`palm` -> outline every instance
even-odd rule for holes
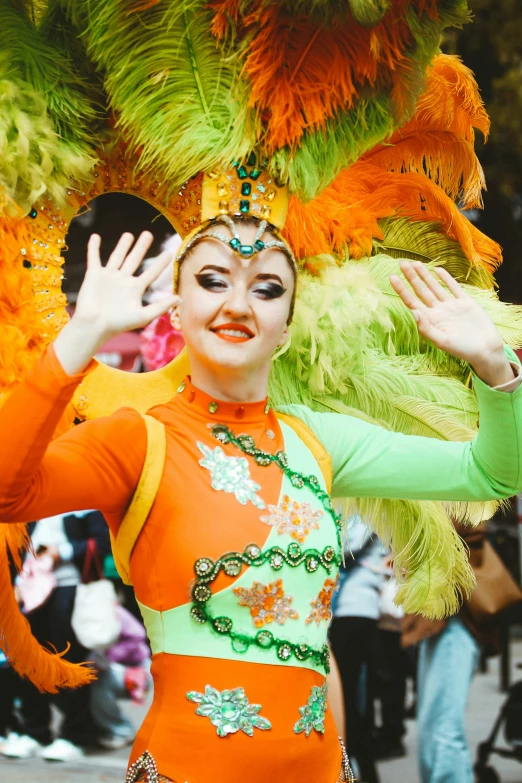
[[[407,287],[401,279],[392,275],[391,283],[404,302],[415,314],[418,324],[419,332],[434,343],[438,348],[472,364],[487,352],[502,349],[502,339],[494,324],[485,312],[459,285],[445,269],[437,269],[438,276],[446,284],[445,289],[421,262],[415,263],[403,262],[401,268],[413,291]]]
[[[87,271],[77,299],[76,314],[84,322],[96,324],[108,336],[143,327],[154,318],[166,312],[178,299],[173,295],[151,305],[144,306],[142,300],[147,287],[160,275],[172,258],[167,254],[162,254],[154,265],[138,277],[134,274],[142,262],[152,240],[152,235],[143,233],[132,249],[133,237],[129,234],[123,235],[106,265],[102,266],[99,253],[101,239],[95,234],[89,241]]]

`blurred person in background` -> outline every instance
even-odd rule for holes
[[[97,511],[84,511],[43,519],[28,526],[36,563],[28,555],[24,564],[30,575],[29,584],[25,584],[23,575],[18,579],[20,595],[25,599],[25,610],[33,633],[39,641],[61,652],[65,650],[64,658],[77,664],[89,659],[89,652],[79,644],[71,624],[77,587],[80,583],[87,553],[89,541],[94,541],[100,560],[110,551],[109,533],[103,516]],[[26,758],[38,756],[51,761],[73,760],[83,755],[82,747],[95,743],[97,732],[89,707],[89,686],[75,690],[65,689],[54,695],[42,693],[28,680],[19,681],[21,734],[12,734],[0,749],[3,755],[14,758]],[[62,714],[61,724],[55,739],[51,727],[51,705],[53,701]],[[96,574],[86,574],[87,578],[96,578]]]
[[[379,572],[385,574],[385,581],[381,591],[379,607],[380,615],[375,642],[372,677],[374,685],[374,693],[380,704],[380,725],[375,731],[374,753],[378,761],[404,757],[406,753],[403,741],[406,730],[405,722],[407,679],[410,673],[410,665],[408,656],[401,643],[402,620],[404,616],[403,610],[395,604],[397,589],[397,580],[393,573],[391,556],[383,557]]]
[[[348,523],[349,546],[345,551],[345,564],[341,571],[340,586],[333,605],[333,618],[329,633],[330,643],[339,668],[343,687],[346,729],[346,743],[349,756],[356,761],[361,783],[379,783],[379,777],[375,763],[375,749],[373,741],[373,694],[370,680],[380,612],[380,594],[385,582],[385,572],[382,567],[383,555],[387,555],[380,540],[372,534],[365,523],[357,516],[353,516]]]
[[[118,702],[119,699],[130,699],[137,704],[142,704],[152,684],[152,678],[150,672],[151,656],[144,626],[137,618],[121,605],[116,608],[122,631],[117,641],[105,654],[97,653],[93,656],[98,670],[98,679],[90,686],[92,716],[101,733],[97,742],[106,749],[119,749],[133,742],[135,734],[132,724],[124,715]]]
[[[430,620],[419,615],[407,615],[403,621],[402,645],[406,648],[414,644],[419,644],[417,691],[418,742],[420,776],[422,783],[473,783],[472,762],[465,729],[465,713],[471,684],[479,663],[481,649],[487,655],[497,654],[499,649],[499,624],[502,610],[522,597],[518,587],[486,539],[486,526],[466,527],[455,524],[457,531],[468,548],[470,564],[477,579],[477,587],[457,615],[444,620]]]

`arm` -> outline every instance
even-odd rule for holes
[[[146,450],[146,426],[137,411],[123,410],[110,417],[82,424],[52,442],[54,430],[93,356],[109,337],[124,331],[141,327],[168,309],[178,298],[174,296],[143,308],[142,297],[147,287],[163,270],[170,261],[170,254],[162,254],[156,263],[140,276],[134,276],[152,240],[151,233],[143,233],[132,249],[133,235],[124,234],[104,267],[99,257],[100,237],[94,234],[89,243],[87,272],[78,296],[75,314],[37,364],[13,392],[0,412],[0,428],[3,438],[0,454],[0,520],[10,522],[23,521],[73,510],[96,508],[106,512],[119,514],[124,510],[138,481]]]
[[[522,387],[511,393],[491,389],[476,377],[475,386],[479,404],[480,418],[479,433],[473,441],[465,443],[446,442],[432,438],[409,436],[388,431],[353,417],[332,413],[315,413],[302,406],[289,406],[285,411],[302,419],[314,432],[331,455],[334,472],[333,495],[339,497],[373,497],[420,500],[477,501],[508,498],[522,490]]]
[[[4,435],[0,455],[0,520],[8,522],[24,521],[82,509],[99,508],[104,512],[119,513],[124,510],[138,481],[146,450],[146,430],[142,418],[135,411],[123,410],[110,417],[81,424],[52,442],[55,427],[83,375],[67,376],[58,361],[51,346],[10,396],[0,411],[0,430]]]

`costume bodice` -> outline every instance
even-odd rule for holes
[[[153,708],[140,733],[134,755],[153,748],[157,727],[170,724],[165,714],[166,693],[176,733],[189,722],[201,741],[222,741],[226,735],[236,748],[242,748],[240,734],[254,741],[261,754],[284,738],[300,744],[310,738],[310,750],[324,739],[325,723],[330,725],[332,782],[338,762],[336,730],[327,709],[325,676],[328,669],[327,631],[341,556],[339,528],[326,493],[323,476],[313,455],[290,426],[279,422],[265,401],[244,405],[216,402],[186,382],[173,402],[150,412],[166,424],[168,454],[157,500],[139,538],[131,560],[131,575],[152,646],[156,693]],[[223,425],[234,437],[247,434],[246,453],[232,442],[223,443],[214,425]],[[263,458],[255,449],[270,455],[279,454],[277,463]]]

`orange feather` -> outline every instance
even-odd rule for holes
[[[473,226],[441,188],[425,176],[415,172],[396,173],[387,171],[367,161],[361,161],[344,171],[313,201],[303,205],[295,197],[291,201],[284,234],[298,257],[304,258],[326,252],[336,252],[342,255],[346,246],[352,259],[371,255],[373,238],[383,238],[377,221],[393,214],[413,219],[438,223],[443,233],[459,242],[467,258],[474,264],[481,264],[491,271],[501,262],[500,246]]]
[[[387,143],[379,145],[364,155],[362,159],[390,171],[401,172],[408,171],[424,173],[444,190],[452,199],[461,199],[466,208],[482,206],[481,192],[485,185],[484,174],[473,147],[475,128],[479,128],[486,137],[489,130],[489,119],[479,94],[478,87],[470,70],[463,65],[458,57],[440,54],[434,61],[429,71],[427,87],[417,102],[416,112],[412,120],[395,132]]]
[[[400,82],[403,75],[407,73],[408,49],[414,41],[405,20],[398,15],[398,7],[404,3],[396,3],[383,22],[369,29],[357,24],[349,14],[345,23],[326,28],[320,27],[306,19],[295,18],[274,6],[266,7],[243,20],[245,30],[253,36],[249,42],[245,68],[252,85],[251,102],[267,119],[267,149],[271,151],[285,145],[295,146],[306,129],[317,129],[338,112],[350,109],[363,91],[373,87],[389,92],[392,75]]]

